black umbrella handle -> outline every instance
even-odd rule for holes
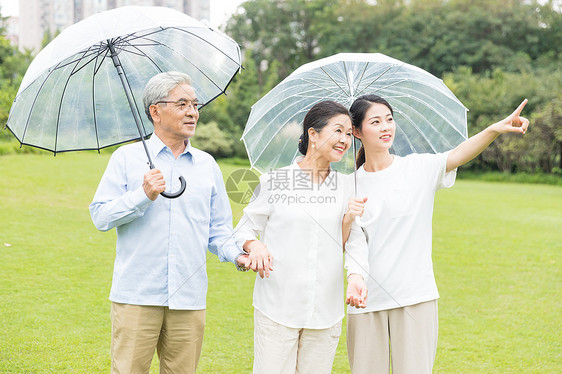
[[[173,193],[164,192],[160,193],[162,196],[171,199],[177,198],[183,194],[186,188],[186,182],[183,176],[180,175],[179,178],[181,185],[179,190]],[[150,159],[149,163],[149,167],[151,170],[155,168]]]
[[[179,179],[181,184],[180,188],[177,192],[171,193],[166,192],[162,192],[161,195],[167,198],[172,199],[176,198],[182,195],[184,192],[186,188],[186,182],[183,176],[180,176]]]

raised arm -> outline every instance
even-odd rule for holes
[[[525,118],[519,116],[527,102],[526,98],[513,113],[504,119],[491,125],[479,133],[471,137],[449,152],[446,168],[447,173],[463,165],[477,156],[491,144],[499,135],[511,132],[524,134],[530,122]]]

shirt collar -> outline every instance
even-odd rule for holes
[[[296,156],[293,162],[290,166],[294,168],[299,168],[300,170],[300,165],[299,167],[298,162],[301,162],[304,158],[306,156],[302,155]],[[329,164],[331,172],[333,172],[333,169],[331,167],[331,163]]]
[[[157,135],[153,133],[150,138],[147,142],[147,146],[151,155],[155,156],[159,154],[163,149],[167,147]],[[192,160],[194,159],[194,155],[193,148],[189,139],[184,142],[187,142],[186,146],[184,150],[180,155],[181,156],[185,154],[189,154]]]
[[[193,148],[189,139],[188,138],[185,142],[187,143],[185,148],[184,152],[181,153],[183,154],[190,154],[193,160],[194,155]]]
[[[298,167],[297,163],[300,162],[304,159],[304,156],[302,155],[300,155],[296,157],[295,158],[293,162],[293,165],[297,165]]]

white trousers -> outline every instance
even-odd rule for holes
[[[436,354],[438,335],[438,320],[437,299],[401,308],[357,314],[349,314],[347,328],[347,343],[349,363],[353,374],[388,374],[392,365],[392,374],[431,374]]]
[[[253,374],[330,374],[341,332],[341,320],[330,328],[324,329],[290,328],[273,321],[255,308],[254,315],[254,363]]]

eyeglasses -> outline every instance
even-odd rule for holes
[[[165,101],[163,100],[161,101],[156,102],[152,105],[161,104],[159,103],[173,104],[176,109],[181,111],[183,112],[187,112],[191,106],[197,112],[199,103],[195,100],[189,100],[169,101]]]

